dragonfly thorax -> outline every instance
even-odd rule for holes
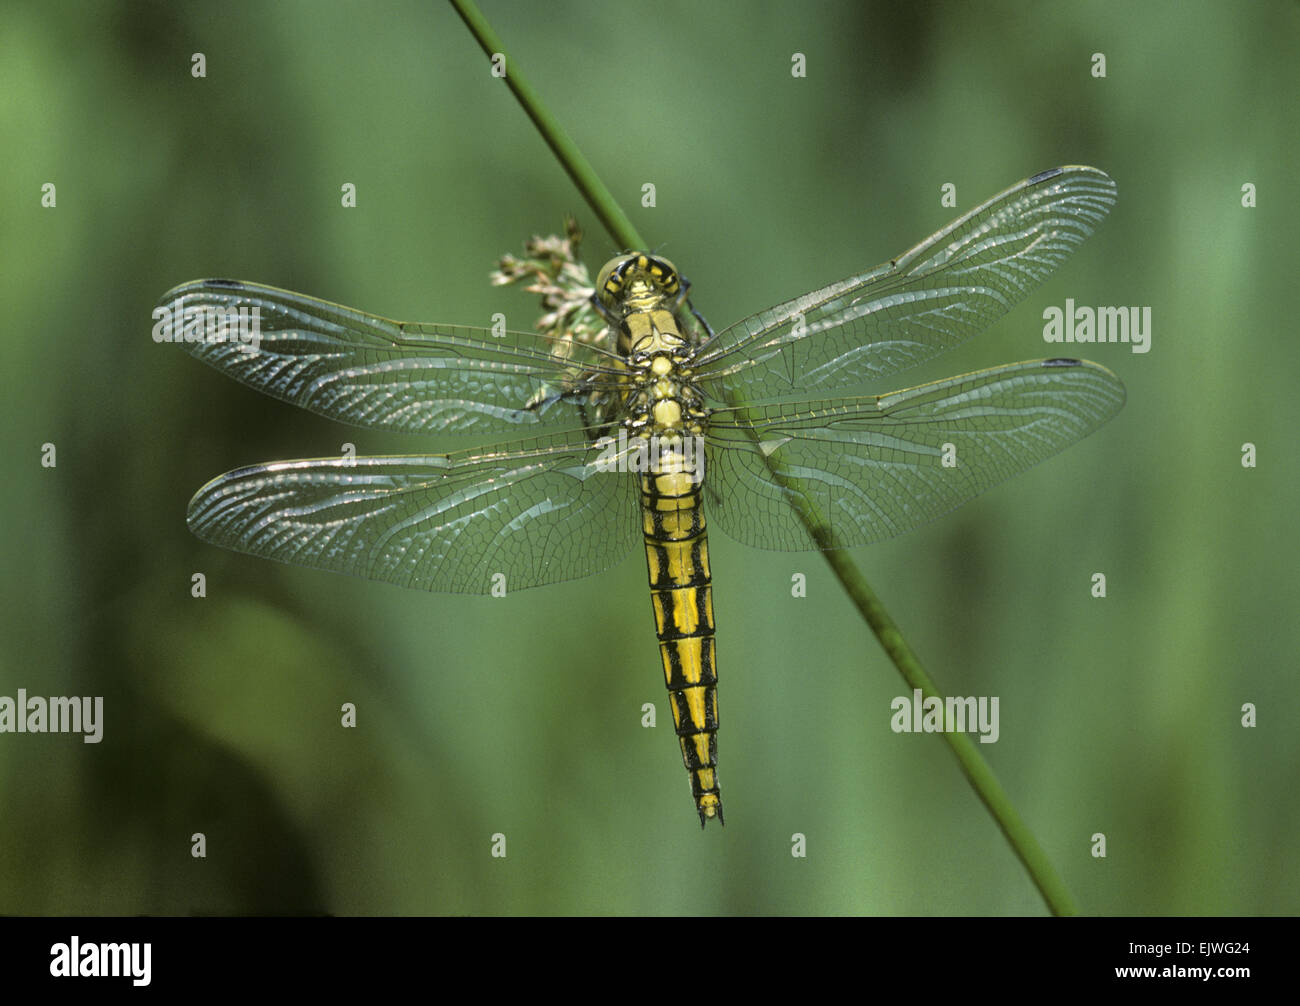
[[[629,396],[623,425],[632,433],[655,435],[703,434],[710,413],[699,392],[690,383],[690,372],[681,365],[689,360],[690,352],[679,347],[675,352],[663,350],[652,353],[638,353],[628,361],[635,373],[635,388]]]

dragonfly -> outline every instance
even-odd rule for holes
[[[640,541],[646,557],[653,616],[675,729],[701,825],[724,818],[717,772],[717,656],[707,529],[714,526],[745,545],[774,550],[829,550],[872,544],[925,524],[1093,432],[1122,409],[1126,390],[1116,375],[1094,362],[1057,358],[1016,362],[882,394],[862,394],[865,386],[935,357],[982,330],[1026,297],[1100,224],[1115,201],[1115,183],[1098,168],[1067,166],[1041,172],[996,195],[889,262],[756,313],[715,334],[689,302],[689,284],[663,256],[636,250],[607,262],[592,286],[590,303],[606,326],[598,339],[429,323],[405,323],[258,283],[220,279],[193,280],[166,293],[155,311],[155,340],[181,342],[190,354],[252,388],[335,420],[372,429],[423,434],[519,434],[525,438],[445,453],[275,461],[239,468],[207,482],[188,504],[187,525],[206,542],[252,555],[437,592],[476,594],[535,587],[598,573],[623,559]]]

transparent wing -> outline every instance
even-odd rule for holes
[[[553,395],[573,368],[594,371],[597,381],[613,382],[621,371],[617,359],[594,347],[528,333],[508,332],[495,338],[490,329],[396,322],[308,296],[250,282],[209,279],[184,284],[165,294],[154,313],[156,341],[180,341],[192,355],[251,387],[325,416],[359,426],[411,432],[517,432],[527,427],[575,426],[576,409],[556,401],[536,410],[523,407],[537,396]],[[555,352],[583,354],[566,365]]]
[[[1103,366],[1076,360],[1036,360],[992,368],[880,396],[718,411],[710,421],[705,490],[707,520],[744,544],[770,549],[799,550],[862,545],[892,537],[936,518],[1091,433],[1118,412],[1126,399],[1122,382]],[[824,543],[816,540],[798,516],[809,503],[823,516]]]
[[[190,502],[187,521],[194,534],[215,545],[283,562],[335,571],[431,591],[482,594],[493,590],[495,574],[504,574],[507,592],[596,573],[624,557],[638,540],[638,501],[634,476],[606,469],[595,446],[555,437],[448,455],[373,457],[284,461],[242,468],[216,478],[198,491]]]
[[[1104,173],[1091,167],[1061,167],[1037,174],[987,201],[890,263],[774,307],[731,326],[707,344],[696,366],[698,382],[715,400],[737,404],[784,397],[807,390],[854,386],[898,372],[939,354],[981,330],[1012,307],[1048,275],[1097,227],[1115,201],[1115,183]]]

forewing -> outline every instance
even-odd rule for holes
[[[330,570],[429,591],[486,594],[498,583],[508,591],[580,577],[600,571],[626,556],[638,539],[636,480],[629,474],[606,470],[593,446],[556,437],[449,455],[372,457],[286,461],[246,467],[218,477],[199,490],[190,502],[187,521],[196,536],[219,546],[292,564]]]
[[[880,396],[718,411],[710,422],[705,495],[708,521],[747,545],[771,549],[796,550],[864,545],[897,535],[938,517],[1091,433],[1119,411],[1125,399],[1124,387],[1116,376],[1100,365],[1074,360],[1042,360],[1010,364]],[[822,540],[805,525],[799,514],[810,514]]]
[[[766,310],[731,326],[706,346],[696,366],[698,384],[716,400],[734,404],[759,402],[807,391],[846,388],[890,375],[937,355],[986,327],[1027,295],[1097,227],[1115,201],[1115,183],[1104,173],[1091,167],[1062,167],[1039,173],[982,204],[890,263]]]
[[[490,329],[393,321],[308,296],[250,282],[212,279],[183,284],[164,295],[155,312],[155,339],[181,342],[192,355],[253,388],[330,418],[360,426],[407,432],[519,432],[528,428],[576,426],[576,409],[554,400],[567,374],[588,368],[610,383],[621,373],[616,359],[594,348],[529,333],[505,332],[496,337]],[[552,398],[547,408],[525,408],[533,400]],[[564,363],[556,353],[576,353],[582,356]]]

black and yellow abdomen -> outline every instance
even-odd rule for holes
[[[655,625],[674,723],[702,827],[709,818],[723,819],[716,767],[718,719],[714,621],[708,551],[702,503],[705,435],[710,411],[690,382],[690,363],[698,346],[697,336],[685,334],[680,320],[687,312],[685,284],[667,260],[644,253],[630,253],[609,261],[598,276],[593,302],[618,333],[618,344],[631,374],[621,427],[635,445],[643,507],[643,531]]]
[[[716,769],[718,720],[713,607],[705,522],[701,506],[702,479],[692,473],[691,466],[679,447],[664,446],[653,470],[642,477],[643,527],[653,610],[671,709],[701,824],[714,816],[723,821]]]

